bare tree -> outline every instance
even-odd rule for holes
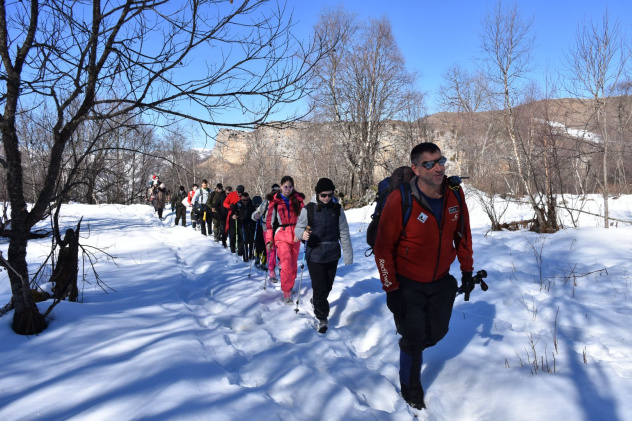
[[[121,117],[132,119],[144,113],[154,119],[155,124],[166,125],[178,119],[190,119],[205,125],[243,127],[265,124],[272,113],[281,105],[297,100],[304,95],[309,73],[323,51],[313,44],[305,46],[296,43],[291,33],[292,23],[285,9],[267,0],[245,0],[236,5],[231,1],[207,0],[191,0],[177,5],[163,0],[130,0],[114,3],[103,3],[99,0],[82,3],[64,0],[44,2],[33,0],[25,2],[0,2],[0,103],[3,108],[0,118],[0,130],[5,154],[0,163],[6,173],[12,225],[7,259],[15,309],[12,328],[18,334],[36,334],[45,329],[45,322],[28,291],[26,252],[30,229],[41,220],[57,190],[64,154],[73,135],[85,121],[111,120]],[[33,107],[51,108],[50,141],[50,157],[46,164],[45,175],[37,188],[33,207],[27,206],[21,146],[24,142],[18,133],[16,122],[20,114]],[[243,118],[233,122],[225,113],[231,110],[237,110]]]
[[[523,18],[516,4],[505,6],[500,0],[491,12],[487,14],[483,22],[482,44],[484,72],[500,102],[503,115],[504,128],[511,144],[513,163],[518,181],[524,190],[536,215],[536,230],[548,232],[557,228],[554,197],[544,190],[544,185],[537,185],[534,178],[536,161],[535,156],[540,152],[535,150],[535,135],[542,123],[536,119],[537,113],[527,110],[519,127],[517,121],[516,106],[521,103],[529,103],[534,101],[532,84],[527,78],[532,69],[531,54],[535,39],[531,32],[532,20]]]
[[[380,138],[388,121],[397,119],[410,103],[410,92],[414,90],[416,75],[406,70],[404,60],[394,38],[389,21],[385,18],[358,23],[353,16],[340,8],[322,15],[316,29],[317,36],[330,42],[332,52],[316,68],[316,88],[315,103],[316,111],[323,121],[335,123],[336,138],[346,161],[347,171],[351,179],[350,194],[362,194],[373,184],[376,159],[381,147]],[[320,34],[330,34],[330,39]]]
[[[609,115],[609,104],[624,73],[629,57],[630,51],[621,33],[618,22],[611,23],[607,10],[603,16],[600,24],[592,21],[582,23],[578,28],[576,35],[576,44],[566,57],[568,71],[569,91],[575,96],[582,98],[590,98],[593,102],[593,113],[586,125],[597,130],[601,138],[600,144],[602,155],[602,174],[601,185],[604,204],[604,227],[609,228],[609,181],[610,151],[610,130],[616,123],[616,116]]]

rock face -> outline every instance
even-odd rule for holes
[[[260,127],[251,131],[231,129],[221,129],[218,134],[216,142],[209,159],[200,166],[210,169],[217,174],[227,173],[229,167],[244,164],[253,151],[264,149],[268,151],[275,151],[275,155],[287,165],[290,169],[294,160],[294,149],[300,146],[300,132],[308,127],[306,123],[300,123],[284,128]]]

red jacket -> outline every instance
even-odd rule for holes
[[[428,204],[421,198],[416,185],[417,177],[411,179],[412,211],[404,233],[402,231],[402,203],[400,190],[395,190],[389,194],[380,219],[374,250],[376,262],[384,290],[388,292],[399,288],[396,273],[418,282],[428,283],[447,275],[457,255],[462,271],[473,271],[472,244],[469,220],[469,215],[462,190],[450,191],[447,183],[444,179],[444,203],[441,227],[440,227]],[[463,237],[461,237],[461,218],[463,218]],[[455,193],[461,195],[460,205]]]
[[[294,212],[289,210],[285,202],[281,197],[281,193],[277,192],[269,203],[265,221],[266,225],[265,238],[266,243],[274,241],[275,232],[273,232],[273,226],[275,218],[276,218],[279,225],[289,225],[289,231],[293,238],[295,225],[298,219],[298,215],[295,215]],[[292,195],[298,200],[301,210],[304,206],[304,197],[301,193],[293,191]],[[290,201],[290,208],[292,205]]]
[[[231,206],[239,202],[241,199],[239,195],[236,190],[234,190],[230,193],[229,193],[223,203],[223,206],[228,209],[226,220],[225,228],[226,232],[228,232],[230,221],[231,223],[230,218],[232,214]]]

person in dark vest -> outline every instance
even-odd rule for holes
[[[328,297],[332,289],[342,249],[342,255],[345,265],[353,264],[353,250],[348,225],[344,211],[341,206],[334,198],[335,185],[328,177],[319,179],[315,188],[316,194],[312,199],[302,210],[296,225],[295,232],[297,238],[306,241],[305,256],[312,284],[313,292],[312,303],[315,315],[318,320],[318,329],[319,333],[325,333],[328,327],[328,320],[330,308]]]

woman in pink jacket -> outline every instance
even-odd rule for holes
[[[294,182],[291,176],[284,176],[281,181],[281,190],[275,194],[269,204],[266,219],[266,247],[269,252],[276,245],[281,270],[280,274],[283,297],[286,304],[292,304],[291,290],[294,285],[297,273],[298,259],[300,248],[300,242],[295,241],[295,226],[303,206],[304,194],[294,191]]]

